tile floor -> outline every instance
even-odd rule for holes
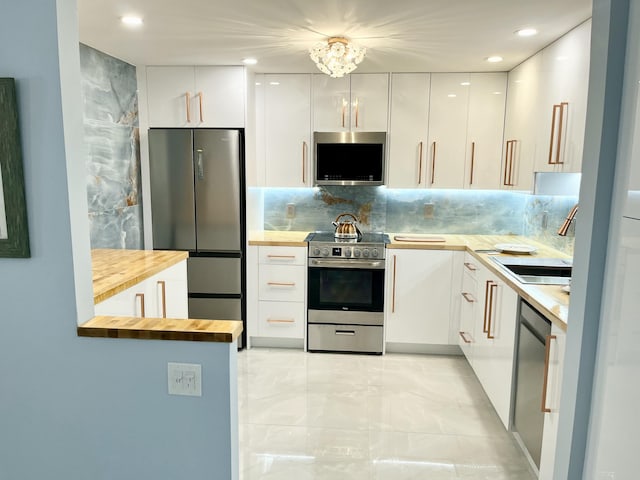
[[[455,479],[534,480],[526,460],[510,434],[506,432],[464,357],[391,354],[377,356],[306,353],[294,350],[255,348],[238,353],[240,441],[240,476],[241,480],[268,479],[296,480],[319,479],[394,479]]]

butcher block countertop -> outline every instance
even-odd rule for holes
[[[249,233],[249,245],[260,246],[299,246],[306,247],[307,243],[305,239],[309,233],[308,231],[257,231]]]
[[[188,252],[178,251],[136,250],[111,249],[93,249],[92,254],[94,305],[111,297],[177,263],[188,258]]]
[[[98,316],[77,327],[77,336],[111,338],[169,340],[229,343],[235,342],[243,331],[242,321],[189,319],[146,318],[118,316]],[[94,249],[92,253],[94,304],[99,303],[156,274],[188,258],[188,252],[176,251],[101,249]]]
[[[235,342],[242,332],[242,322],[238,321],[154,318],[125,317],[119,316],[98,316],[78,327],[78,335],[88,337],[171,340],[229,343]]]

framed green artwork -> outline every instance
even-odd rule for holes
[[[15,80],[11,78],[0,78],[0,257],[30,257],[29,239],[23,170],[18,118],[18,110],[15,84]]]

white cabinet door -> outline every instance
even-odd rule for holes
[[[328,132],[349,131],[350,127],[350,80],[348,75],[340,78],[332,78],[325,74],[312,74],[312,80],[313,102],[313,131]]]
[[[258,334],[263,337],[286,338],[304,338],[305,316],[305,307],[304,302],[276,302],[260,301],[259,305]]]
[[[412,250],[399,249],[388,251],[387,262],[387,283],[385,305],[385,322],[386,342],[422,344],[438,344],[445,345],[449,343],[450,303],[452,283],[453,255],[452,251]]]
[[[517,293],[496,277],[484,267],[479,270],[478,296],[484,300],[477,310],[475,331],[474,360],[473,367],[479,380],[505,427],[509,427],[511,407],[511,396],[518,301]]]
[[[147,82],[147,96],[150,127],[180,128],[185,127],[200,127],[239,128],[244,126],[245,102],[245,80],[243,67],[229,67],[205,66],[201,67],[185,66],[150,66],[146,68]]]
[[[196,66],[195,71],[194,97],[197,101],[196,119],[198,127],[221,128],[242,128],[245,124],[244,118],[245,112],[245,75],[244,68],[239,66]]]
[[[426,73],[399,73],[391,75],[391,91],[390,124],[388,139],[389,147],[387,186],[391,188],[422,188],[426,186],[427,163],[426,159],[428,134],[430,74]]]
[[[155,313],[147,309],[149,296],[154,292],[148,289],[148,284],[141,282],[95,305],[95,315],[107,315],[137,317],[149,316]]]
[[[460,320],[458,344],[469,363],[473,366],[474,360],[474,347],[476,332],[476,321],[478,300],[477,289],[477,282],[470,273],[464,272],[461,293],[462,298],[460,314]]]
[[[187,261],[183,260],[177,264],[164,270],[145,281],[148,286],[149,297],[147,301],[148,316],[163,318],[188,318],[188,299],[187,276]]]
[[[155,66],[151,66],[146,68],[149,127],[193,127],[197,125],[197,118],[196,113],[193,109],[194,105],[194,96],[195,73],[193,67]]]
[[[351,131],[362,131],[385,132],[388,130],[389,75],[385,73],[378,73],[374,74],[350,74],[350,103],[351,107],[350,124]]]
[[[556,443],[559,423],[559,412],[561,393],[562,376],[564,361],[564,356],[566,341],[566,335],[557,325],[552,325],[551,337],[547,339],[546,349],[549,348],[549,361],[547,373],[547,394],[545,400],[545,405],[548,410],[545,414],[544,419],[543,435],[539,473],[538,480],[553,480],[553,470],[555,458]]]
[[[585,127],[589,70],[590,34],[591,21],[582,24],[562,37],[542,51],[542,66],[541,71],[542,95],[540,99],[542,107],[541,128],[538,132],[540,144],[547,147],[536,156],[535,171],[581,172],[581,166]]]
[[[500,182],[501,165],[507,83],[507,73],[475,73],[470,75],[470,85],[467,135],[467,165],[465,171],[465,188],[478,189],[499,189]]]
[[[540,90],[540,74],[542,59],[542,53],[535,55],[508,73],[508,88],[505,121],[505,129],[502,169],[500,177],[501,189],[528,191],[533,189],[535,157],[542,148],[537,133],[541,119]]]
[[[354,74],[338,78],[332,78],[324,74],[314,74],[312,78],[313,102],[313,131],[326,132],[351,131],[387,131],[389,87],[388,74]]]
[[[311,75],[305,74],[273,75],[265,74],[263,80],[264,100],[265,106],[263,126],[264,130],[266,187],[300,187],[311,186],[313,182],[310,169],[311,137]]]
[[[464,182],[469,86],[470,85],[469,74],[445,74],[433,73],[431,79],[428,154],[429,162],[428,185],[433,188],[463,188]]]

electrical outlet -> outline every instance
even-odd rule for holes
[[[202,385],[201,364],[185,364],[168,362],[168,394],[173,395],[202,396]]]
[[[434,218],[434,209],[435,207],[433,203],[425,203],[424,206],[424,218],[426,219],[430,219]]]
[[[296,213],[295,204],[293,203],[288,203],[286,206],[286,217],[287,219],[291,219],[295,218]]]

